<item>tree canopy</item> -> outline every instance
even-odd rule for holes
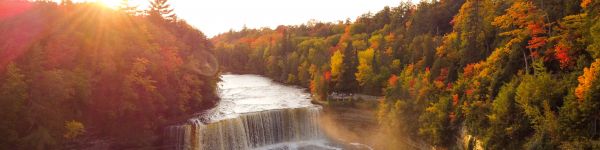
[[[164,127],[185,119],[192,114],[212,107],[218,100],[215,89],[219,74],[216,66],[213,69],[199,66],[215,66],[217,61],[208,61],[214,58],[211,42],[201,32],[182,21],[172,17],[172,8],[165,4],[166,0],[156,0],[148,12],[144,13],[128,6],[124,6],[120,9],[110,9],[94,3],[58,3],[42,1],[1,1],[0,5],[18,9],[0,10],[0,90],[0,137],[0,149],[82,149],[92,143],[108,143],[110,149],[155,149],[161,145],[160,137]],[[156,18],[157,13],[162,17]]]
[[[413,4],[405,1],[394,7],[386,7],[375,13],[368,13],[351,20],[328,23],[313,23],[290,26],[281,26],[276,29],[247,29],[220,34],[211,40],[216,44],[216,52],[225,70],[235,72],[250,72],[262,74],[262,70],[247,68],[266,68],[267,75],[281,81],[281,76],[306,76],[304,72],[309,71],[313,78],[301,78],[293,84],[310,87],[316,99],[327,100],[330,93],[363,93],[383,96],[377,115],[381,128],[391,128],[389,135],[410,135],[428,142],[436,147],[449,148],[457,145],[455,137],[462,135],[472,135],[480,146],[493,149],[597,149],[599,141],[598,114],[596,77],[600,29],[598,2],[591,0],[564,1],[558,0],[435,0]],[[321,41],[318,47],[308,47],[308,42]],[[397,139],[391,139],[389,150],[394,148]],[[263,45],[259,39],[271,39]],[[239,66],[250,66],[243,70],[235,69]],[[243,55],[244,59],[235,59]],[[321,76],[325,72],[330,74]]]

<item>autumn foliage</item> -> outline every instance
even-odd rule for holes
[[[388,80],[388,86],[392,86],[390,87],[396,86],[398,81],[398,77],[396,75],[392,75]]]
[[[147,13],[135,14],[122,10],[113,10],[94,3],[56,3],[49,1],[1,1],[0,6],[0,111],[0,119],[4,120],[0,125],[0,149],[82,149],[91,143],[106,143],[107,149],[143,149],[160,146],[163,128],[185,119],[194,113],[213,107],[218,100],[216,93],[216,84],[218,76],[218,68],[208,58],[212,57],[212,48],[203,33],[181,20],[173,20],[173,14],[164,14],[166,7],[154,8]]]
[[[585,68],[582,75],[578,77],[579,84],[575,90],[575,95],[579,101],[583,101],[586,97],[587,93],[589,93],[592,87],[596,84],[598,84],[597,81],[599,79],[597,79],[600,75],[600,60],[597,59],[589,68]]]
[[[569,57],[569,52],[570,48],[564,44],[562,43],[560,43],[556,45],[554,49],[555,49],[555,54],[554,56],[559,60],[561,69],[562,68],[565,68],[571,66],[572,60],[570,55]]]
[[[598,149],[599,131],[595,125],[600,121],[598,110],[599,89],[596,82],[598,65],[596,60],[600,55],[600,27],[596,0],[573,1],[545,0],[536,1],[526,0],[499,1],[495,0],[440,0],[423,2],[416,4],[406,2],[394,7],[387,7],[375,13],[369,13],[348,20],[328,23],[314,22],[299,25],[281,26],[275,29],[244,29],[219,35],[212,39],[225,70],[266,75],[278,81],[299,77],[295,84],[311,88],[312,95],[320,99],[330,100],[329,94],[350,92],[383,96],[377,111],[378,125],[385,128],[391,138],[380,149],[398,149],[402,139],[396,135],[407,135],[427,142],[437,149],[485,148],[495,149]],[[467,136],[474,137],[468,145],[461,145],[456,143]],[[270,39],[271,43],[261,42]]]

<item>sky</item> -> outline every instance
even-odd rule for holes
[[[307,22],[312,19],[321,22],[334,22],[348,18],[352,20],[361,15],[368,12],[376,13],[385,6],[393,7],[398,6],[401,1],[409,1],[407,0],[169,0],[169,2],[179,18],[186,20],[188,23],[202,31],[209,38],[218,34],[229,31],[230,29],[239,30],[245,26],[249,28],[256,28],[267,27],[274,28],[280,25],[298,25]],[[130,0],[131,5],[137,5],[142,9],[148,5],[147,0]],[[115,5],[121,0],[96,0]],[[416,4],[421,0],[409,0]]]

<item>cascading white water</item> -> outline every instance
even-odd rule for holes
[[[234,118],[226,119],[216,122],[205,124],[196,119],[192,119],[184,125],[172,126],[167,129],[168,138],[172,140],[172,149],[183,150],[226,150],[253,149],[281,143],[307,141],[322,140],[323,136],[318,125],[318,119],[321,108],[317,106],[312,107],[285,109],[269,110],[242,114],[238,117]]]
[[[165,128],[166,149],[187,150],[234,150],[257,149],[303,149],[334,149],[325,144],[325,138],[321,132],[318,124],[321,107],[310,104],[310,95],[302,89],[283,85],[274,82],[267,78],[254,75],[223,75],[220,85],[219,93],[222,100],[217,107],[195,118],[191,118],[185,123]]]

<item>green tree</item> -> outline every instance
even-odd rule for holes
[[[523,108],[517,106],[515,101],[516,89],[519,84],[519,80],[512,80],[512,81],[503,85],[498,94],[492,103],[492,105],[489,116],[490,127],[488,128],[483,140],[485,143],[485,147],[493,149],[502,149],[504,148],[517,149],[521,148],[522,144],[530,130],[529,122],[524,116]]]
[[[488,0],[480,1],[482,0],[467,0],[462,6],[458,13],[453,19],[454,27],[454,31],[459,35],[457,40],[460,48],[458,52],[461,57],[459,64],[460,68],[466,66],[467,64],[482,60],[486,56],[490,54],[492,50],[489,38],[491,38],[493,30],[491,24],[495,11],[493,2]]]
[[[523,76],[523,80],[516,89],[515,101],[516,101],[519,107],[521,107],[531,126],[534,130],[534,135],[527,142],[524,147],[536,149],[543,148],[541,149],[556,148],[558,145],[560,136],[558,130],[557,108],[566,90],[557,80],[552,78],[551,75],[542,70],[537,70],[535,75],[527,75]]]
[[[420,115],[419,120],[421,124],[419,131],[419,135],[424,136],[426,140],[434,145],[439,146],[445,146],[450,144],[452,137],[447,135],[451,134],[450,118],[451,106],[452,106],[451,101],[449,97],[440,97],[439,101],[432,104],[426,108],[424,113]]]
[[[589,68],[585,68],[583,74],[578,77],[578,84],[568,97],[566,97],[564,104],[560,110],[560,117],[561,127],[563,130],[563,135],[565,135],[568,142],[564,142],[561,146],[563,148],[570,149],[595,149],[600,148],[600,141],[597,136],[600,135],[600,131],[597,129],[597,125],[600,121],[600,102],[598,98],[600,97],[600,81],[598,78],[600,71],[600,59],[597,59]]]
[[[312,96],[318,100],[324,101],[328,99],[329,93],[328,84],[330,76],[330,74],[329,72],[321,73],[319,70],[312,75],[312,78],[310,84],[310,88]]]
[[[335,89],[340,92],[346,93],[350,93],[355,92],[358,87],[358,84],[355,77],[355,73],[357,72],[357,67],[358,61],[357,54],[357,50],[353,48],[352,43],[348,42],[346,47],[343,51],[342,54],[343,56],[340,74],[337,77],[335,85]]]

